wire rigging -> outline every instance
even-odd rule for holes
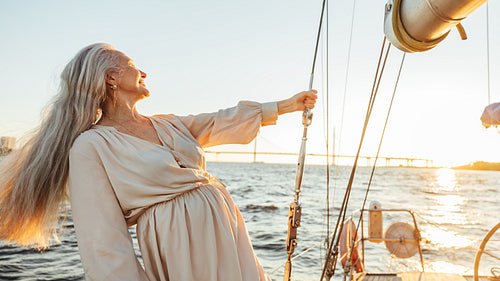
[[[400,65],[392,96],[387,113],[387,114],[382,132],[379,143],[376,155],[367,186],[364,199],[360,210],[364,210],[366,205],[367,200],[371,185],[376,167],[385,133],[389,119],[393,104],[395,96],[399,82],[403,66],[405,59],[406,53],[403,53],[402,59]],[[362,216],[361,215],[356,225],[361,225]],[[354,249],[354,238],[350,245],[350,249]],[[351,251],[349,258],[351,261],[353,256],[354,252],[355,251]],[[358,237],[359,228],[357,228],[354,237]],[[387,54],[390,52],[388,47]]]
[[[300,225],[301,207],[299,200],[302,179],[304,171],[305,153],[305,146],[307,138],[307,130],[312,121],[312,113],[310,109],[306,108],[303,114],[303,126],[304,124],[303,134],[299,156],[299,161],[297,171],[294,200],[290,205],[289,209],[287,237],[286,241],[288,257],[285,266],[284,281],[289,281],[291,278],[291,271],[292,267],[291,258],[297,243],[296,239],[297,229]],[[313,89],[312,88],[314,77],[314,73],[322,26],[325,9],[326,0],[323,0],[321,14],[316,41],[316,43],[309,84],[309,90]]]
[[[329,38],[328,7],[328,0],[326,0],[326,10],[324,34],[323,39],[325,43],[324,45],[325,49],[324,48],[325,57],[323,61],[326,61],[326,66],[323,72],[324,76],[326,76],[325,83],[326,101],[325,99],[326,107],[326,125],[325,132],[326,154],[326,200],[325,204],[326,216],[326,236],[325,240],[326,244],[326,248],[328,248],[328,244],[330,232],[330,154],[329,147],[330,143],[329,134],[329,121],[330,117],[329,106],[329,57]]]
[[[357,152],[339,213],[334,232],[330,234],[330,222],[329,218],[330,210],[329,206],[330,178],[329,151],[329,115],[328,52],[328,12],[327,10],[326,21],[326,40],[323,38],[324,47],[323,52],[326,57],[326,79],[323,79],[323,83],[326,83],[326,135],[327,189],[326,209],[327,217],[327,233],[325,241],[328,249],[320,281],[326,276],[328,280],[334,275],[338,253],[338,247],[343,227],[341,222],[345,221],[346,214],[360,153],[374,105],[386,64],[390,49],[391,44],[389,43],[382,63],[386,40],[384,37],[376,70],[361,136]],[[290,206],[288,220],[287,247],[288,258],[285,264],[285,270],[284,281],[289,281],[291,278],[291,272],[292,266],[291,262],[294,249],[297,244],[296,239],[297,229],[300,225],[301,207],[299,201],[299,196],[304,166],[305,154],[305,142],[307,139],[307,129],[312,120],[312,114],[309,109],[304,109],[303,120],[304,129],[299,159],[294,200]],[[396,82],[380,140],[376,156],[363,202],[363,210],[365,206],[382,144],[400,77],[405,57],[405,55],[403,55]],[[313,85],[314,73],[325,11],[325,6],[328,11],[327,0],[323,0],[323,2],[314,55],[309,84],[309,90],[311,90]],[[347,66],[342,115],[342,126],[346,98],[348,76],[353,29],[355,2],[353,5],[353,17],[351,23],[351,30],[349,46],[349,56]],[[331,235],[331,243],[327,240]],[[335,137],[333,145],[335,149]],[[295,255],[295,258],[303,254]],[[348,258],[348,263],[352,259]],[[352,256],[353,251],[349,252]],[[325,74],[323,71],[323,78]]]
[[[335,169],[335,179],[339,178],[339,167],[338,162],[335,161],[335,152],[341,152],[341,145],[344,120],[346,100],[349,74],[350,70],[350,65],[352,46],[354,25],[356,6],[356,0],[354,0],[353,3],[351,16],[350,31],[348,47],[347,61],[346,65],[344,87],[342,103],[342,107],[340,119],[340,129],[337,147],[335,150],[336,145],[336,141],[335,130],[333,132],[333,146],[334,150],[333,155],[333,164],[337,163]],[[331,263],[331,243],[327,241],[326,243],[328,248],[327,253],[325,257],[325,268],[329,261],[329,257]],[[332,206],[332,210],[334,210],[335,195],[336,193],[337,181],[335,180],[333,190]],[[337,230],[338,224],[337,224],[333,234],[334,236]],[[323,277],[324,271],[323,269],[321,281]],[[326,238],[327,240],[330,238]],[[330,224],[329,227],[330,230]]]
[[[377,159],[378,161],[380,151],[384,137],[387,126],[392,108],[393,103],[401,74],[403,65],[405,60],[406,53],[404,53],[402,59],[399,70],[395,85],[390,103],[387,114],[384,126],[382,132],[378,148],[372,169],[370,176],[369,181],[367,185],[367,191],[366,189],[364,200],[361,209],[362,210],[365,208],[367,199],[370,189],[373,177],[376,167]],[[357,225],[361,225],[359,220]]]
[[[380,80],[384,70],[387,56],[385,58],[381,69],[380,69],[386,41],[386,38],[384,37],[380,53],[379,60],[371,93],[360,141],[352,169],[348,184],[339,213],[334,232],[327,255],[320,280],[322,280],[326,276],[328,280],[334,275],[338,252],[338,245],[343,226],[340,222],[345,220],[345,214],[347,210],[347,203],[348,203],[356,170],[360,152],[367,128],[368,123],[375,99],[377,91],[376,90],[377,80]],[[380,72],[380,78],[379,75],[379,70]]]

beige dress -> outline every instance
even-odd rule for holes
[[[86,279],[100,281],[108,280],[131,281],[145,280],[198,281],[247,281],[270,280],[255,256],[243,218],[224,185],[206,171],[203,147],[233,143],[249,143],[257,134],[261,126],[275,124],[277,117],[277,103],[240,102],[238,106],[213,113],[185,116],[157,115],[150,118],[163,145],[158,145],[120,132],[112,127],[95,125],[77,138],[70,152],[69,186],[73,218],[82,262]],[[137,234],[144,267],[138,262],[127,227],[137,224]],[[184,167],[180,166],[175,157]]]

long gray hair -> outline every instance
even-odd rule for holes
[[[57,225],[61,211],[66,211],[66,202],[68,198],[67,185],[69,166],[69,151],[75,139],[84,131],[90,128],[100,117],[100,110],[107,97],[106,90],[106,75],[110,72],[119,72],[119,64],[118,53],[115,48],[107,44],[93,44],[82,49],[66,66],[61,75],[60,89],[48,108],[39,127],[29,136],[24,144],[0,163],[0,239],[15,243],[24,246],[32,246],[38,248],[47,248],[50,244],[51,238],[58,241]]]

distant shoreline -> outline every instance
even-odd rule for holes
[[[491,162],[477,161],[476,162],[461,166],[454,167],[451,169],[464,170],[477,170],[496,171],[500,171],[500,163]]]
[[[496,162],[475,161],[477,162],[470,163],[466,165],[451,167],[451,169],[458,170],[471,170],[494,171],[500,171],[500,163]],[[444,168],[439,166],[433,167],[409,167],[402,165],[397,166],[389,166],[392,168],[414,168],[433,169],[437,169]],[[219,161],[207,160],[207,162],[220,162],[237,163],[241,162],[235,161]],[[5,155],[0,154],[0,162],[6,158],[9,154],[3,154]],[[250,161],[244,161],[240,163],[255,163]],[[285,164],[296,165],[295,163],[279,163],[280,164]],[[261,163],[265,164],[267,163],[258,161],[257,163]],[[279,164],[277,163],[272,163],[268,163],[269,164]],[[339,165],[342,166],[350,166],[348,165]],[[363,166],[366,167],[371,167],[369,166]],[[317,165],[322,165],[321,163]]]

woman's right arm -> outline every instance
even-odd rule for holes
[[[70,153],[69,187],[71,203],[72,215],[78,242],[78,246],[85,274],[86,280],[107,281],[138,281],[136,280],[147,281],[148,279],[134,252],[133,245],[121,208],[108,179],[107,175],[100,161],[98,154],[89,142],[80,142],[76,141]]]
[[[313,109],[317,99],[316,90],[301,92],[287,99],[276,102],[262,103],[247,101],[239,102],[237,106],[220,110],[217,112],[177,117],[203,147],[208,147],[223,144],[246,144],[253,140],[257,135],[261,126],[275,124],[278,116],[282,114],[298,111],[303,111],[306,107]]]

